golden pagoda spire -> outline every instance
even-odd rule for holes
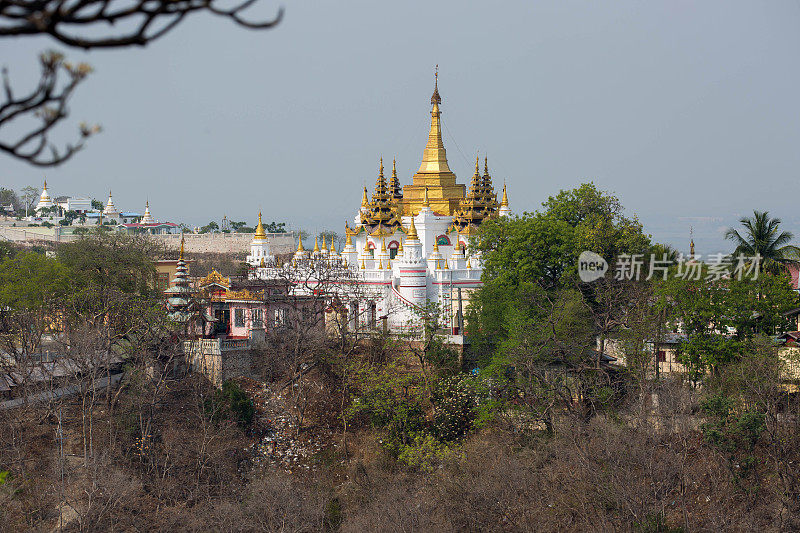
[[[363,271],[365,268],[365,263],[363,258],[362,258],[360,267]]]
[[[434,244],[433,249],[434,252],[439,252],[438,240],[434,240]]]
[[[346,246],[351,246],[352,244],[352,237],[350,233],[348,231],[346,234]]]
[[[693,227],[690,227],[690,256],[693,257],[695,256],[695,244],[693,240]]]
[[[415,217],[411,216],[411,222],[409,227],[409,231],[406,237],[410,240],[418,240],[418,236],[417,231],[415,227],[414,218]]]
[[[506,189],[506,185],[504,182],[503,193],[501,203],[501,207],[508,207],[509,204],[508,201]]]
[[[383,259],[379,259],[379,264],[378,268],[379,270],[383,269],[382,260]]]
[[[476,154],[475,175],[479,175],[479,155]]]
[[[385,238],[382,238],[382,243],[381,252],[386,252],[387,250],[385,240]]]
[[[485,156],[484,167],[484,174],[488,174],[488,156]]]
[[[319,236],[315,237],[315,243],[313,251],[315,253],[321,252],[320,251],[318,240],[318,237]]]
[[[302,241],[302,236],[299,236],[299,238],[297,252],[305,252]]]
[[[367,187],[365,185],[363,192],[363,194],[361,206],[363,208],[368,208],[369,206]]]
[[[467,260],[466,267],[467,269],[471,269],[471,261],[469,257]]]
[[[393,178],[397,178],[396,165],[396,160],[397,159],[393,158],[393,163],[392,176]]]
[[[444,270],[448,270],[449,268],[448,263],[446,259],[444,259],[443,262],[444,266],[443,267]]]
[[[384,173],[384,169],[382,155],[380,158],[379,173],[379,177],[383,177]]]
[[[254,240],[265,240],[266,236],[264,228],[262,222],[262,216],[261,211],[259,211],[257,227],[254,236]]]
[[[435,88],[431,100],[432,107],[431,114],[431,123],[428,142],[424,151],[419,173],[451,173],[446,157],[446,152],[442,141],[442,137],[439,106],[442,100],[438,92],[438,66],[437,64],[435,75]]]
[[[326,238],[323,234],[323,240],[322,244],[321,251],[326,252],[328,251],[326,239]]]

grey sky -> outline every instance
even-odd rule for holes
[[[796,2],[496,2],[332,2],[287,2],[285,20],[275,31],[247,31],[212,16],[187,21],[169,36],[143,50],[67,52],[70,59],[88,61],[97,69],[72,102],[72,121],[98,122],[106,129],[76,158],[57,169],[35,169],[0,155],[0,184],[17,189],[48,177],[52,194],[87,194],[104,200],[109,187],[121,209],[141,210],[148,197],[154,217],[198,224],[227,216],[253,222],[260,207],[267,221],[278,220],[312,231],[328,227],[340,231],[359,204],[362,186],[374,184],[379,156],[397,157],[401,183],[407,183],[418,167],[427,134],[434,64],[439,63],[445,142],[451,166],[462,183],[470,178],[476,149],[487,153],[496,184],[507,180],[512,210],[535,210],[547,196],[590,179],[620,196],[629,213],[638,215],[655,239],[685,249],[691,224],[700,253],[728,249],[720,230],[756,208],[782,216],[788,228],[800,236],[800,216],[795,208],[800,157],[799,82],[800,8]],[[20,83],[35,79],[35,53],[55,44],[45,39],[0,40],[0,60]],[[259,0],[266,14],[275,5]]]

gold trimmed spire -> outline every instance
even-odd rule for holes
[[[411,220],[407,237],[410,240],[418,240],[418,236],[414,221],[414,217],[412,216],[411,215]]]
[[[361,207],[364,208],[368,208],[369,206],[368,193],[367,188],[365,185],[363,192]]]
[[[302,240],[302,236],[299,236],[297,252],[304,252],[305,250],[303,246]]]
[[[501,203],[501,207],[508,207],[509,205],[508,199],[507,197],[506,184],[504,183]]]
[[[381,252],[386,252],[387,250],[386,245],[385,238],[382,238],[382,241]]]
[[[323,239],[322,244],[321,251],[326,252],[328,251],[326,239],[326,238],[323,234]]]
[[[695,244],[693,240],[693,227],[690,227],[690,256],[693,258],[695,255]]]
[[[352,244],[352,237],[349,231],[346,234],[346,246],[351,246]]]
[[[320,251],[318,239],[318,235],[316,238],[315,236],[315,243],[313,251],[315,253],[319,253]]]
[[[428,142],[424,150],[422,162],[418,172],[421,173],[451,173],[446,156],[446,152],[442,140],[442,136],[439,105],[441,104],[442,100],[438,92],[438,64],[435,74],[435,85],[434,92],[431,98],[432,109],[431,112],[431,123]]]
[[[259,211],[257,228],[254,235],[254,240],[265,240],[266,236],[262,221],[262,215],[261,211]]]

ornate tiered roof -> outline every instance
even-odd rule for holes
[[[372,201],[368,203],[366,210],[362,214],[362,223],[372,235],[376,230],[380,233],[387,232],[391,235],[400,225],[400,220],[397,211],[397,205],[394,197],[388,188],[384,172],[383,161],[381,157],[379,169],[379,175],[376,181],[374,192],[372,196]]]

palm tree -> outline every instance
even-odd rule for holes
[[[739,220],[744,227],[745,237],[732,227],[725,232],[725,238],[736,242],[735,256],[741,254],[747,257],[761,256],[763,270],[775,271],[790,263],[797,263],[800,258],[800,247],[788,244],[793,238],[793,233],[786,231],[779,232],[781,218],[770,218],[767,211],[754,211],[754,217],[743,217]]]

